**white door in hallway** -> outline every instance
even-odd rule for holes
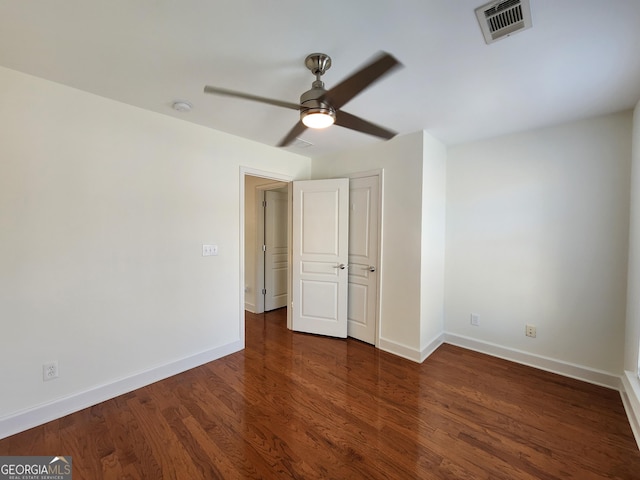
[[[349,179],[331,179],[293,182],[293,262],[292,275],[293,281],[292,330],[345,338],[347,334],[347,328],[349,221]]]
[[[378,258],[379,180],[379,175],[350,179],[349,244],[348,307],[348,335],[352,337],[371,344],[375,344],[376,336],[378,296]]]
[[[265,194],[264,248],[264,277],[265,312],[286,306],[287,302],[288,244],[287,237],[287,212],[288,204],[287,193],[268,189]]]

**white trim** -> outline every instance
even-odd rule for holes
[[[444,333],[444,343],[447,343],[518,363],[579,380],[617,390],[621,389],[621,381],[619,376],[611,373],[582,366],[506,347],[455,334]]]
[[[64,397],[0,418],[0,439],[4,438],[108,400],[215,360],[243,349],[244,345],[242,341],[238,340],[231,343],[166,364],[149,369],[115,381]]]
[[[636,374],[631,371],[625,371],[621,378],[622,382],[621,397],[630,425],[638,446],[640,449],[640,382]]]
[[[420,352],[420,363],[424,362],[427,358],[437,350],[444,342],[444,334],[440,334],[429,342]]]
[[[406,345],[382,338],[380,338],[378,348],[389,353],[393,354],[418,363],[422,363],[444,343],[444,334],[440,334],[433,339],[420,351]]]
[[[379,349],[395,355],[415,362],[420,364],[421,352],[413,348],[406,345],[394,342],[380,337],[378,347]]]

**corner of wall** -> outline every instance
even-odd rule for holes
[[[622,383],[621,396],[626,413],[630,423],[631,428],[639,448],[640,448],[640,381],[634,373],[635,372],[625,371],[622,377]]]
[[[442,337],[444,330],[444,305],[445,259],[446,199],[446,146],[423,130],[422,135],[422,179],[421,192],[422,196],[421,213],[421,249],[420,256],[421,260],[420,289],[421,298],[420,307],[420,362],[424,361],[442,342]]]
[[[629,238],[627,289],[627,307],[626,312],[624,369],[630,371],[637,371],[640,360],[640,297],[638,290],[640,283],[640,248],[637,243],[640,238],[640,100],[634,110],[632,128],[632,152],[630,200]]]
[[[638,247],[638,239],[640,235],[640,100],[633,111],[632,136],[632,153],[629,234],[627,293],[627,307],[626,312],[624,365],[625,371],[622,377],[621,397],[635,438],[640,449],[640,381],[636,373],[640,370],[640,297],[638,293],[638,287],[640,283],[640,247]]]

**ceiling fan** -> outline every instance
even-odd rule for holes
[[[305,58],[305,65],[317,78],[312,84],[311,89],[302,94],[299,103],[295,103],[262,97],[217,87],[205,86],[204,93],[228,96],[246,99],[300,111],[300,119],[281,141],[278,146],[282,147],[288,145],[307,128],[325,128],[334,124],[357,131],[387,139],[394,137],[397,133],[341,110],[341,107],[376,81],[396,67],[401,66],[400,62],[391,55],[385,52],[381,52],[375,58],[331,89],[326,91],[321,76],[331,67],[331,59],[328,55],[321,53],[312,53]]]

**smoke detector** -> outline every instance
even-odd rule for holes
[[[192,110],[193,106],[191,103],[183,100],[173,101],[172,108],[177,111],[184,113],[189,112]]]
[[[529,28],[532,26],[529,0],[501,0],[491,2],[475,10],[480,26],[487,44],[492,43],[500,39]]]

